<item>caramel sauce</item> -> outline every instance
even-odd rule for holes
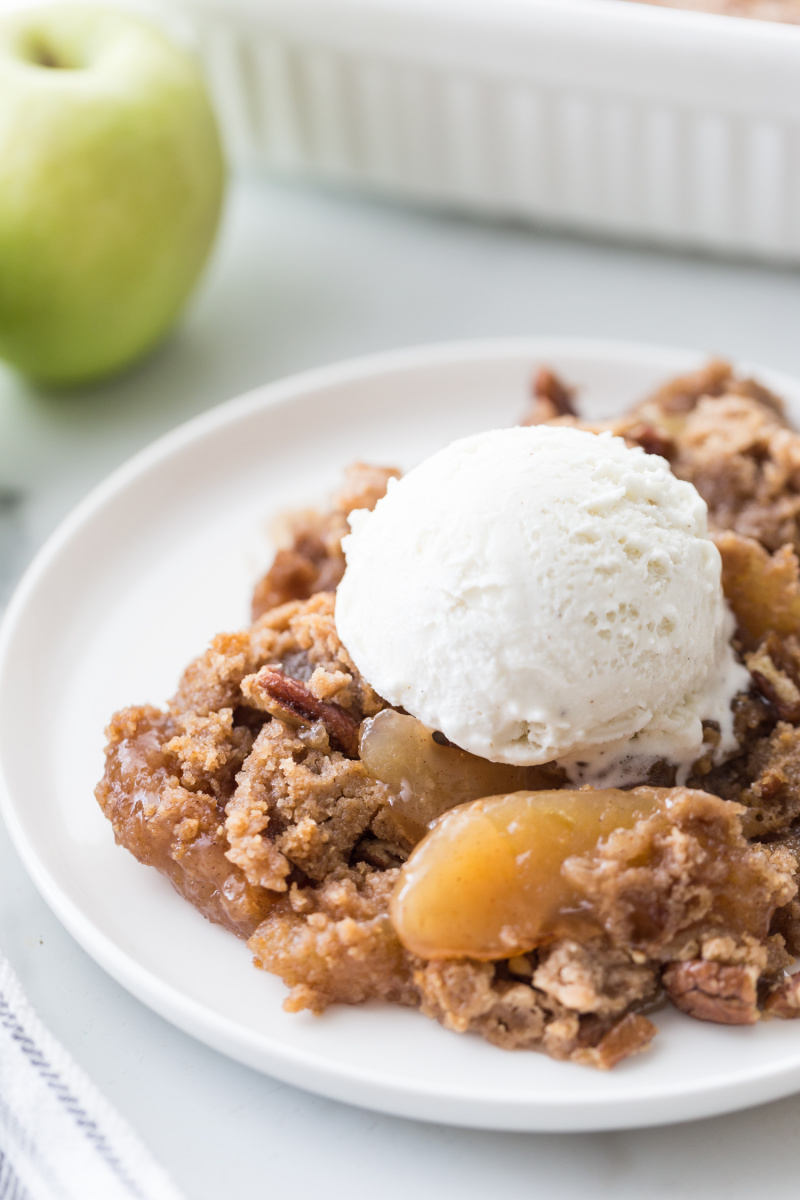
[[[628,791],[613,789],[591,790],[522,791],[489,796],[453,809],[439,819],[405,864],[391,900],[390,913],[399,937],[408,950],[424,959],[461,958],[495,960],[529,952],[537,945],[556,936],[584,936],[595,928],[591,913],[561,872],[566,858],[587,853],[617,828],[631,828],[640,819],[667,808],[669,790],[643,787]]]
[[[115,728],[116,738],[107,753],[105,774],[95,791],[98,802],[113,827],[115,836],[139,861],[156,868],[170,879],[172,886],[211,921],[223,925],[241,937],[250,936],[277,901],[275,895],[248,882],[242,872],[226,858],[227,843],[221,830],[225,817],[224,807],[211,795],[178,787],[172,764],[162,748],[177,731],[173,719],[150,708],[127,710],[126,721]],[[178,833],[188,820],[193,831],[185,843]]]

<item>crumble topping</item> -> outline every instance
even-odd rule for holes
[[[701,370],[672,381],[621,418],[601,425],[580,422],[573,392],[550,371],[539,371],[527,420],[605,428],[669,460],[674,474],[693,483],[704,499],[723,562],[723,587],[737,621],[736,643],[753,682],[733,703],[738,752],[718,766],[710,752],[696,762],[686,790],[675,788],[669,817],[657,812],[599,842],[592,852],[568,859],[562,870],[598,919],[586,937],[558,937],[530,952],[498,961],[418,959],[403,947],[389,917],[389,898],[419,832],[403,818],[396,791],[369,774],[357,751],[360,724],[388,707],[356,669],[335,629],[334,591],[344,567],[341,545],[349,510],[374,506],[396,470],[357,465],[328,514],[304,513],[288,519],[286,543],[255,590],[253,625],[243,632],[220,635],[187,669],[167,710],[134,706],[114,715],[109,727],[105,774],[95,793],[118,841],[141,861],[157,868],[204,914],[247,940],[257,966],[281,976],[289,989],[289,1011],[377,999],[416,1007],[452,1031],[475,1033],[506,1049],[531,1049],[603,1069],[646,1047],[657,1029],[646,1013],[665,997],[691,1017],[729,1025],[800,1016],[800,977],[784,973],[800,950],[800,902],[797,898],[800,826],[800,436],[788,426],[781,401],[755,381],[738,378],[727,364],[713,361]],[[674,786],[669,764],[661,764],[650,781]],[[709,725],[705,740],[712,749],[719,732]]]

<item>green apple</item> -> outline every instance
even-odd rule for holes
[[[156,29],[126,13],[109,9],[60,5],[20,12],[0,18],[0,358],[47,384],[68,385],[92,380],[126,366],[147,352],[172,325],[197,278],[214,238],[224,193],[224,164],[217,126],[200,73],[191,56]]]

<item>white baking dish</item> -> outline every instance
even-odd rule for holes
[[[800,27],[649,7],[621,0],[167,0],[193,20],[234,161],[485,214],[791,262],[800,262]]]

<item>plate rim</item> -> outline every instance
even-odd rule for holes
[[[445,1081],[425,1085],[424,1093],[412,1081],[389,1081],[355,1066],[346,1077],[336,1065],[316,1059],[314,1050],[274,1044],[255,1061],[251,1038],[234,1019],[185,994],[123,950],[91,920],[51,874],[18,819],[0,753],[0,811],[14,847],[32,881],[54,915],[97,964],[140,1001],[185,1032],[231,1058],[291,1084],[337,1100],[399,1116],[482,1129],[572,1132],[654,1126],[729,1112],[785,1096],[800,1088],[800,1060],[783,1068],[754,1069],[720,1095],[720,1083],[641,1087],[635,1097],[613,1097],[601,1103],[605,1111],[598,1114],[597,1099],[547,1098],[547,1112],[528,1098],[493,1100],[491,1110],[477,1111],[475,1100],[448,1089]],[[136,452],[87,493],[56,527],[33,558],[14,591],[0,625],[0,694],[4,689],[16,627],[52,564],[72,539],[107,502],[158,463],[225,426],[314,391],[375,376],[438,366],[445,368],[478,359],[482,362],[567,356],[597,360],[670,364],[664,369],[685,370],[711,356],[693,348],[609,339],[541,336],[448,341],[350,358],[257,386],[182,423]],[[736,366],[777,387],[800,393],[800,378],[737,359]]]

